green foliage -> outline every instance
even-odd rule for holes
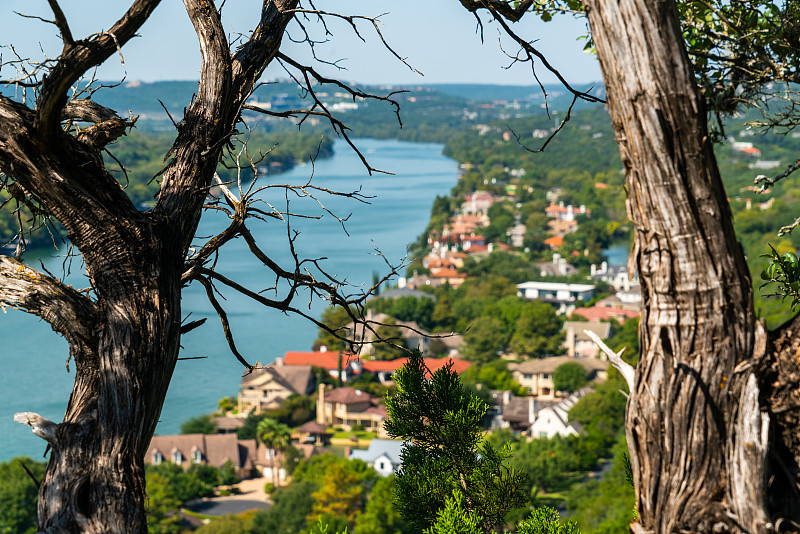
[[[588,381],[588,374],[583,365],[577,362],[567,362],[558,366],[555,370],[552,376],[554,387],[557,391],[562,391],[570,393],[574,392],[586,385]]]
[[[394,505],[394,493],[396,485],[396,476],[392,474],[387,477],[382,477],[377,480],[370,494],[363,513],[357,515],[353,534],[415,534],[406,520],[403,519]]]
[[[193,499],[213,495],[213,483],[207,482],[211,476],[207,469],[190,469],[185,471],[178,465],[165,462],[155,466],[147,465],[145,475],[148,500],[148,508],[147,512],[148,532],[152,534],[179,534],[183,532],[180,517],[176,511],[186,502]]]
[[[424,534],[482,534],[483,530],[483,518],[474,511],[469,509],[462,493],[458,488],[454,488],[451,495],[447,497],[444,506],[431,526],[424,530]]]
[[[471,503],[469,512],[480,518],[481,529],[503,524],[508,511],[524,504],[525,500],[522,490],[523,476],[503,465],[509,454],[507,450],[498,451],[488,442],[482,443],[481,421],[487,410],[486,404],[466,391],[461,384],[458,376],[448,365],[429,375],[419,353],[414,353],[406,364],[396,372],[397,393],[386,401],[389,417],[384,427],[390,436],[406,440],[402,454],[403,464],[397,476],[397,505],[401,515],[415,526],[422,529],[432,527],[455,489],[462,492],[467,502]]]
[[[265,413],[257,414],[252,410],[245,418],[242,426],[237,429],[237,438],[241,440],[250,439],[256,439],[258,425],[262,420],[266,419],[270,416]]]
[[[180,425],[180,434],[195,434],[199,433],[204,434],[215,434],[217,429],[216,430],[215,416],[207,414],[190,418]]]
[[[475,362],[484,363],[497,358],[499,353],[505,349],[509,340],[509,336],[506,330],[505,324],[500,318],[489,316],[482,316],[475,321],[470,329],[465,332],[463,336],[466,346],[462,354],[467,358]]]
[[[374,359],[381,360],[392,360],[403,357],[407,355],[404,345],[403,330],[398,326],[395,320],[390,318],[376,328],[376,338],[385,341],[378,341],[372,345],[373,349],[372,355]]]
[[[570,517],[578,522],[586,534],[614,534],[627,531],[634,514],[634,488],[627,480],[626,464],[627,450],[624,434],[621,432],[614,448],[614,455],[611,468],[602,478],[590,480],[584,484],[577,486],[569,492],[566,503]]]
[[[251,534],[253,531],[253,522],[254,512],[247,512],[239,515],[229,515],[211,519],[211,522],[198,528],[194,534]]]
[[[278,409],[265,412],[265,415],[279,423],[292,427],[297,427],[316,417],[316,397],[297,394],[293,394],[286,398]]]
[[[234,395],[229,397],[224,397],[218,401],[217,408],[219,414],[224,415],[227,413],[236,409],[238,404],[237,399]]]
[[[486,389],[499,390],[503,391],[508,390],[513,394],[519,396],[527,396],[527,390],[516,382],[508,370],[506,361],[498,359],[489,362],[482,365],[474,365],[461,374],[461,380],[464,385],[469,388],[473,388],[480,384]]]
[[[771,262],[761,274],[761,279],[765,281],[762,287],[772,284],[777,284],[776,292],[767,296],[781,297],[784,301],[789,300],[793,312],[800,304],[800,264],[796,254],[792,251],[788,251],[781,254],[770,244],[770,253],[761,256],[769,258]]]
[[[43,478],[46,467],[44,463],[35,461],[27,457],[19,457],[6,462],[0,463],[0,534],[31,534],[37,532],[37,508],[38,488],[25,471],[23,465],[27,467],[40,482]]]
[[[379,313],[384,313],[398,320],[408,322],[412,321],[418,323],[421,328],[430,329],[433,327],[432,314],[435,307],[434,299],[430,298],[409,296],[395,298],[374,298],[369,301],[367,307]]]
[[[541,507],[533,510],[531,516],[518,525],[517,530],[518,534],[581,534],[576,522],[570,521],[561,524],[559,514],[555,509],[548,507]]]
[[[328,306],[321,314],[320,321],[331,329],[338,332],[339,337],[344,337],[346,332],[340,329],[352,321],[347,309],[340,306]],[[347,344],[325,329],[320,328],[316,339],[312,348],[316,350],[323,346],[327,347],[330,351],[342,351],[348,349]]]
[[[312,494],[314,501],[309,521],[321,520],[334,527],[337,531],[353,525],[356,516],[363,507],[368,489],[364,479],[356,472],[341,463],[334,463],[326,470],[319,489]]]
[[[311,512],[314,502],[311,496],[318,486],[313,482],[307,481],[295,481],[287,487],[279,488],[271,495],[272,505],[265,511],[256,513],[253,520],[253,533],[286,534],[296,534],[304,530],[307,523],[306,518]]]

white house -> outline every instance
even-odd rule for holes
[[[568,421],[568,412],[577,402],[581,398],[591,390],[588,388],[584,388],[555,405],[540,409],[535,420],[530,428],[530,436],[537,438],[552,438],[557,435],[565,436],[576,435],[582,430],[580,424],[576,422],[572,423]]]
[[[382,476],[388,476],[398,470],[401,464],[401,453],[403,442],[401,441],[384,439],[373,439],[367,450],[353,450],[348,457],[351,459],[360,459],[374,468],[376,472]]]
[[[517,296],[530,300],[538,299],[558,306],[558,313],[569,313],[574,310],[576,301],[587,301],[593,298],[595,289],[594,285],[588,284],[580,284],[534,281],[530,281],[521,284],[517,284]]]

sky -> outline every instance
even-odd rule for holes
[[[501,48],[496,24],[484,24],[484,44],[476,31],[476,19],[455,0],[317,0],[314,5],[320,10],[380,17],[382,33],[391,46],[424,76],[409,69],[387,51],[369,23],[358,24],[366,43],[360,41],[346,23],[331,18],[329,25],[334,36],[317,47],[317,55],[329,61],[341,60],[342,71],[320,63],[317,68],[324,74],[363,84],[404,84],[470,83],[530,85],[535,83],[529,64],[518,64],[506,70],[510,61]],[[200,61],[197,39],[180,0],[163,0],[137,37],[122,49],[124,65],[116,54],[98,72],[99,79],[114,80],[122,79],[146,81],[197,79]],[[533,17],[516,26],[517,32],[536,42],[537,46],[571,83],[595,82],[602,78],[595,57],[581,51],[584,43],[579,37],[586,34],[585,22],[564,15],[547,24]],[[46,0],[3,0],[4,11],[0,16],[0,45],[13,44],[20,56],[40,58],[43,50],[52,58],[58,54],[61,44],[54,26],[38,20],[20,17],[11,11],[53,19]],[[61,4],[76,39],[109,28],[125,10],[130,2],[90,0],[62,0]],[[223,9],[223,20],[230,35],[249,32],[255,25],[261,9],[259,0],[227,0]],[[284,53],[307,64],[313,61],[307,46],[291,43],[284,39]],[[270,66],[265,79],[287,77],[280,67]],[[537,72],[544,83],[553,83],[556,79],[537,64]],[[300,38],[300,28],[292,23],[289,36]],[[318,38],[322,37],[319,25],[312,22],[309,26]],[[14,74],[6,67],[0,74],[6,80]],[[511,54],[518,49],[506,41],[505,48]],[[10,58],[9,49],[2,49],[3,60]]]

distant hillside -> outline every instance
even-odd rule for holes
[[[439,92],[475,101],[497,101],[544,102],[544,96],[541,89],[538,85],[517,86],[511,85],[485,84],[433,84],[426,87]],[[561,85],[549,84],[544,86],[551,106],[555,109],[562,109],[567,107],[572,98],[570,94]],[[588,91],[597,96],[604,97],[604,87],[601,81],[591,84],[576,85],[574,89]]]

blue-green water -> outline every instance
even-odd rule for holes
[[[365,204],[341,197],[319,196],[324,206],[343,218],[351,214],[346,224],[349,237],[335,219],[325,213],[318,203],[289,194],[289,211],[324,216],[319,220],[291,218],[291,228],[300,232],[294,247],[301,258],[330,258],[323,263],[327,272],[346,279],[356,286],[370,287],[373,271],[388,272],[383,259],[373,253],[376,246],[394,264],[404,258],[406,246],[426,228],[434,196],[447,193],[457,180],[456,163],[441,155],[441,145],[369,140],[357,141],[373,167],[393,172],[395,176],[376,174],[369,177],[355,154],[343,143],[336,144],[334,158],[316,162],[312,184],[340,191],[360,190],[364,195],[376,197]],[[21,312],[9,310],[0,321],[0,462],[21,454],[41,458],[45,443],[11,418],[15,412],[33,411],[58,422],[63,416],[75,374],[66,372],[67,345],[47,324]],[[184,289],[183,314],[195,319],[209,317],[205,325],[182,337],[182,357],[207,356],[203,359],[179,361],[165,403],[157,432],[163,434],[177,433],[180,423],[189,417],[213,411],[219,398],[237,394],[242,367],[229,352],[218,321],[200,285]],[[309,350],[317,329],[305,319],[264,308],[228,291],[224,301],[239,350],[252,362],[268,363],[288,350]],[[243,241],[230,243],[221,255],[218,270],[258,291],[272,286],[274,281],[248,252]],[[277,221],[249,225],[262,247],[291,270],[286,226]],[[301,184],[310,179],[310,164],[269,179],[278,183]],[[198,235],[209,236],[223,228],[227,219],[212,216],[202,219]],[[260,195],[273,206],[286,212],[286,194],[273,189]],[[53,273],[61,272],[62,258],[42,257],[43,263]],[[69,281],[79,288],[84,286],[79,266],[75,264]],[[311,302],[310,315],[318,316],[324,308],[324,302]],[[38,259],[25,258],[34,268],[39,266]],[[300,308],[308,309],[307,299],[298,301]]]

